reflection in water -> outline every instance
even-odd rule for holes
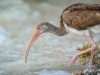
[[[24,55],[26,48],[27,45],[30,39],[34,33],[37,25],[42,22],[47,21],[59,27],[59,17],[63,9],[70,4],[78,2],[78,0],[76,1],[62,0],[41,0],[41,3],[40,0],[15,0],[11,1],[5,0],[1,0],[0,3],[0,59],[0,75],[71,75],[68,73],[80,67],[77,67],[77,62],[73,67],[67,68],[67,64],[70,59],[74,53],[75,54],[77,52],[76,47],[77,49],[77,45],[80,46],[84,40],[85,42],[89,39],[85,40],[87,39],[83,36],[79,36],[71,34],[61,37],[56,36],[52,34],[42,34],[34,44],[31,49],[29,53],[28,60],[28,64],[25,64],[24,61]],[[100,1],[98,0],[85,0],[80,2],[93,3],[97,3]],[[96,35],[95,38],[96,41],[100,40],[100,39],[99,35]]]

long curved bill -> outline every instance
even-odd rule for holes
[[[27,63],[27,61],[28,53],[32,45],[39,35],[41,34],[40,29],[37,28],[35,35],[33,36],[28,45],[26,49],[25,56],[25,63]]]

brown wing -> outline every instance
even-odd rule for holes
[[[88,10],[86,9],[91,10],[100,10],[100,4],[92,4],[80,3],[77,3],[73,4],[64,9],[64,12],[68,10],[68,11],[81,10]]]
[[[75,28],[79,30],[84,30],[92,26],[94,26],[100,24],[100,10],[73,10],[75,11],[69,12],[65,13],[67,12],[63,13],[62,18],[64,23],[65,23],[69,26],[73,28]]]

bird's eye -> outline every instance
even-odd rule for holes
[[[37,29],[40,29],[40,27],[37,27]]]

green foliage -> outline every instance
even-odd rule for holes
[[[89,59],[91,55],[91,51],[88,52],[81,55],[80,56],[80,62],[84,64],[86,63],[86,59]],[[83,42],[83,47],[82,48],[78,47],[77,50],[82,51],[87,50],[85,49],[91,48],[92,45],[88,43],[89,44],[84,44]],[[94,51],[94,58],[96,56],[99,50],[98,44],[96,42],[96,47]],[[96,58],[93,59],[98,60]]]

